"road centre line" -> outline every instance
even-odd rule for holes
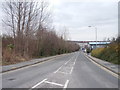
[[[69,81],[70,80],[67,80],[64,86],[64,88],[67,88]]]
[[[77,55],[73,64],[73,68],[72,66],[71,70],[69,74],[73,73],[72,72],[77,59],[78,55]]]
[[[70,58],[65,64],[65,65],[74,58],[74,56]]]
[[[47,78],[43,80],[32,87],[32,89],[35,88],[47,80]],[[30,90],[31,90],[31,89],[30,88]]]
[[[56,73],[65,65],[63,64],[62,66],[57,69],[54,73]],[[74,57],[72,57],[65,63],[67,63]]]
[[[72,67],[69,74],[71,74],[73,70],[73,67]]]
[[[46,81],[43,83],[47,83],[59,86],[63,87],[62,86],[64,85],[53,82]]]
[[[74,66],[76,61],[73,63]]]
[[[77,54],[75,61],[74,62],[74,66],[75,64],[78,56]]]
[[[59,68],[53,73],[57,73],[64,65],[64,64]],[[77,59],[79,52],[76,56],[73,66],[74,66]],[[70,58],[65,64],[65,65],[71,60],[75,57],[74,56]],[[73,70],[73,68],[72,66],[70,73],[68,74],[71,74]],[[65,72],[60,72],[63,73]],[[66,72],[65,74],[67,74]]]

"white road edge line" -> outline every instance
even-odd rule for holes
[[[99,67],[105,71],[106,71],[113,75],[114,77],[119,78],[119,76],[111,71],[100,65],[91,59],[86,56],[89,60]]]
[[[47,83],[55,85],[60,86],[62,87],[63,85],[58,83],[46,81],[43,83]]]
[[[47,80],[47,78],[43,80],[32,87],[32,89],[37,87],[37,86],[41,84]]]
[[[64,88],[67,88],[69,81],[70,80],[67,80],[64,86]]]

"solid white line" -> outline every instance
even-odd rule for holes
[[[47,78],[43,80],[32,87],[32,88],[36,88],[37,86],[41,84],[47,80]]]
[[[63,86],[64,85],[53,82],[45,81],[45,83],[47,83],[59,86]]]
[[[67,88],[69,81],[70,80],[67,80],[64,86],[64,88]]]
[[[102,66],[91,59],[86,56],[89,60],[99,67],[105,71],[109,72],[110,74],[117,78],[119,78],[119,76],[111,71]]]

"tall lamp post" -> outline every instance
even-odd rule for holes
[[[87,26],[90,27],[94,27],[95,28],[95,32],[96,44],[96,49],[97,47],[97,27],[93,26]]]

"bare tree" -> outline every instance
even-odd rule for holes
[[[11,33],[13,34],[9,37],[3,37],[3,43],[6,45],[2,48],[4,48],[4,53],[3,55],[4,57],[8,55],[7,59],[14,60],[10,58],[12,57],[16,60],[17,59],[16,56],[23,57],[28,58],[26,57],[32,58],[30,57],[41,56],[45,56],[59,54],[70,52],[77,50],[79,47],[75,44],[67,42],[67,30],[68,29],[64,28],[64,32],[62,36],[58,36],[55,31],[55,30],[51,24],[50,22],[52,21],[51,18],[51,14],[49,10],[49,5],[47,2],[43,1],[39,2],[39,5],[38,2],[21,2],[18,0],[18,2],[11,2],[11,1],[3,3],[3,10],[5,13],[5,17],[3,18],[3,22],[6,27],[8,27],[9,33],[13,32]],[[13,48],[11,50],[14,50],[14,55],[7,52],[8,48],[7,48],[9,45],[9,48]],[[11,52],[13,51],[9,51]]]

